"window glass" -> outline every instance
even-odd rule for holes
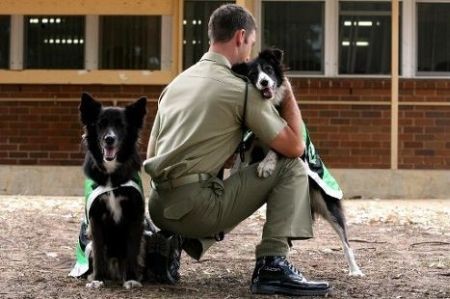
[[[135,69],[156,70],[161,69],[161,16],[100,16],[99,67],[102,69]]]
[[[391,71],[391,2],[364,2],[340,2],[339,21],[339,74],[389,74]]]
[[[450,72],[450,3],[418,3],[417,9],[418,23],[418,72]]]
[[[35,69],[84,69],[85,19],[83,16],[26,16],[24,19],[24,67]]]
[[[208,51],[209,46],[208,29],[208,24],[210,16],[215,9],[226,3],[234,3],[234,1],[216,1],[212,0],[206,1],[186,0],[184,7],[183,32],[183,68],[185,69],[196,63],[203,55],[204,53]]]
[[[10,32],[10,17],[8,16],[0,16],[0,68],[3,69],[9,68],[9,64]]]
[[[262,3],[262,48],[271,47],[276,47],[285,51],[285,64],[290,71],[313,72],[323,72],[324,34],[324,1],[318,1],[313,2],[307,1],[297,2],[291,1],[266,1]]]

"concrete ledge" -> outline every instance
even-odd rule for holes
[[[335,169],[331,171],[339,183],[343,191],[346,198],[358,197],[365,198],[407,198],[411,199],[430,198],[443,199],[450,198],[450,170],[392,170],[388,169],[384,170],[380,169]]]
[[[432,198],[443,199],[450,198],[450,170],[393,170],[371,169],[335,169],[331,171],[340,184],[346,198],[352,198],[356,197],[367,198]],[[81,166],[16,166],[0,165],[0,195],[38,195],[61,196],[83,196],[83,183],[84,177]],[[149,175],[141,173],[146,195],[149,191]]]

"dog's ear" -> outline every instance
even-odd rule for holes
[[[142,97],[135,102],[126,106],[125,111],[125,112],[128,122],[134,124],[134,126],[138,128],[138,129],[142,128],[144,120],[144,116],[145,116],[147,111],[146,107],[147,103],[147,99],[146,97]]]
[[[272,51],[275,58],[278,62],[280,64],[282,64],[284,53],[283,51],[277,48],[274,48]]]
[[[282,64],[283,56],[283,51],[277,48],[268,48],[270,49],[266,49],[259,53],[259,57],[266,60],[273,60],[280,65]]]
[[[249,75],[248,74],[249,68],[247,63],[240,63],[232,66],[232,71],[236,73],[237,74],[245,76]]]
[[[81,102],[79,106],[80,115],[81,121],[84,125],[88,125],[94,123],[97,119],[102,107],[101,103],[96,101],[91,95],[87,93],[83,93],[81,97]]]

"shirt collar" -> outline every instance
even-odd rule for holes
[[[227,68],[231,68],[231,64],[227,58],[221,54],[210,51],[204,54],[200,60],[201,61],[206,60],[213,61],[219,64],[226,66]]]

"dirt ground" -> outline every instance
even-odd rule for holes
[[[237,298],[270,298],[266,296],[252,296],[249,290],[249,283],[254,264],[253,250],[260,237],[261,227],[264,221],[264,211],[259,211],[239,226],[220,243],[209,251],[202,261],[197,262],[182,254],[181,283],[174,286],[151,284],[145,284],[143,289],[126,291],[117,283],[100,290],[85,289],[85,281],[67,277],[74,260],[74,250],[83,208],[81,198],[69,197],[0,196],[0,298]],[[357,261],[366,276],[362,278],[347,277],[348,272],[338,238],[327,223],[319,219],[315,225],[316,239],[295,242],[290,258],[307,277],[328,280],[335,286],[331,298],[450,298],[450,200],[345,200],[351,244],[355,251]]]

